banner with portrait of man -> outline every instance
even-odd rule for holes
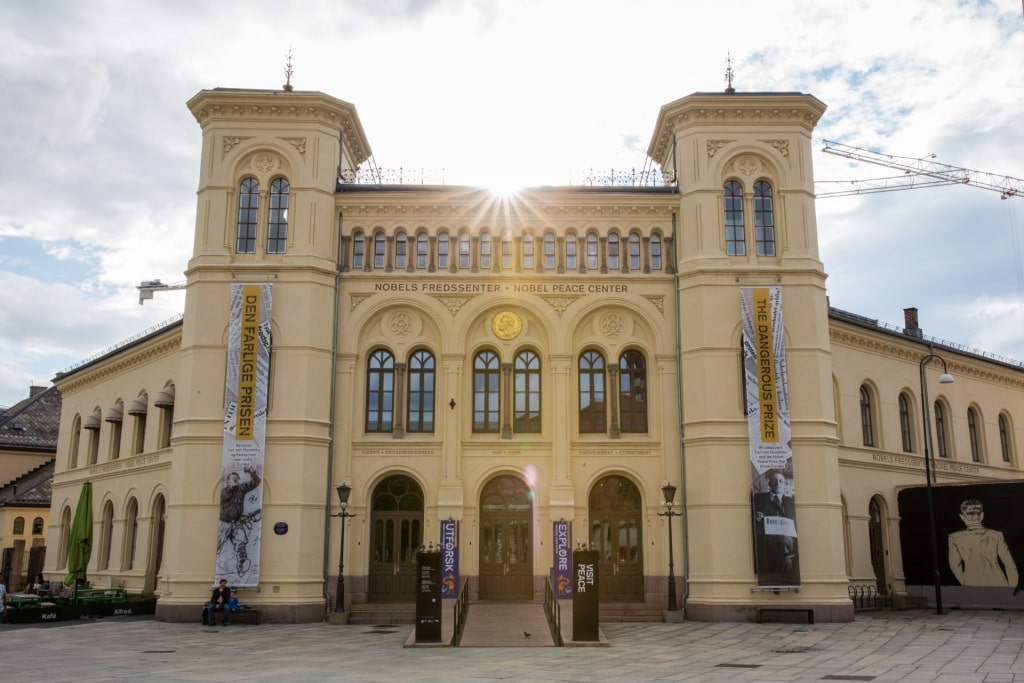
[[[215,580],[226,579],[231,587],[254,587],[258,585],[259,575],[264,458],[270,352],[271,348],[271,322],[272,284],[232,284],[229,317],[220,506]]]
[[[759,586],[796,586],[800,584],[799,557],[795,519],[795,494],[782,308],[782,288],[776,287],[741,287],[742,347],[751,470],[751,505],[756,573]]]

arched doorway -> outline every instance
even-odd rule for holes
[[[383,480],[374,490],[371,501],[371,551],[369,573],[369,601],[409,601],[415,599],[416,561],[416,551],[422,545],[423,509],[424,505],[422,490],[415,481],[404,475],[394,475]]]
[[[876,580],[876,586],[879,592],[883,595],[887,594],[887,582],[885,568],[885,551],[883,527],[884,516],[882,506],[877,497],[873,497],[869,503],[869,539],[870,557]]]
[[[505,475],[494,479],[485,486],[481,494],[481,521],[479,595],[481,600],[528,600],[533,598],[532,542],[531,524],[532,512],[532,495],[526,484],[516,477]]]
[[[590,549],[598,551],[599,563],[599,600],[618,602],[642,601],[644,597],[643,579],[642,506],[639,490],[633,483],[621,476],[609,476],[600,480],[592,490],[589,497],[590,539]]]

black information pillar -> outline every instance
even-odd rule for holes
[[[573,641],[599,641],[599,634],[598,555],[597,551],[573,551]]]
[[[440,643],[442,639],[442,630],[441,625],[442,609],[441,586],[440,576],[441,556],[440,552],[424,551],[417,551],[417,588],[416,611],[416,643]]]

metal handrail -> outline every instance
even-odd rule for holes
[[[454,612],[454,628],[452,637],[451,646],[456,647],[460,645],[464,629],[469,605],[468,594],[469,579],[464,576],[460,591],[453,608]]]
[[[553,640],[555,645],[559,647],[563,647],[564,643],[561,630],[561,624],[560,605],[555,596],[554,590],[549,576],[545,582],[545,587],[544,608]]]

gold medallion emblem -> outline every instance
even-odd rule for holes
[[[499,313],[493,318],[492,325],[492,332],[499,338],[503,340],[510,340],[516,338],[520,333],[522,329],[522,322],[519,316],[513,312],[505,311]]]

